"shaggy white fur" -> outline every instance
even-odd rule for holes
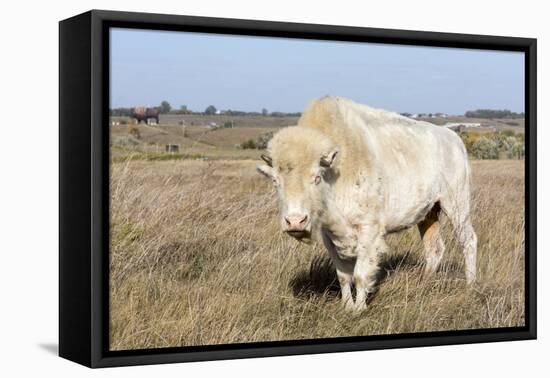
[[[301,117],[297,127],[290,127],[280,130],[269,143],[268,154],[264,159],[269,164],[259,166],[257,170],[272,179],[278,192],[282,228],[301,241],[320,235],[336,268],[342,291],[342,300],[347,309],[365,310],[367,297],[374,289],[380,255],[386,250],[385,235],[417,224],[425,246],[426,273],[434,273],[445,250],[439,230],[439,216],[442,211],[449,217],[464,251],[467,283],[475,281],[477,239],[470,221],[470,172],[467,154],[461,139],[452,131],[432,124],[407,118],[395,113],[373,108],[340,97],[324,97],[311,103]],[[303,220],[298,231],[288,229],[288,216]],[[353,283],[357,293],[354,301],[351,289]]]

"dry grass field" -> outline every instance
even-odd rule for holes
[[[212,129],[205,126],[186,126],[185,129],[180,126],[159,125],[155,126],[141,124],[136,126],[120,125],[111,127],[111,140],[112,144],[111,155],[117,163],[128,159],[139,160],[156,160],[170,158],[189,158],[228,159],[259,159],[261,151],[253,149],[239,149],[240,144],[250,139],[254,140],[267,133],[277,131],[277,128],[261,127],[245,127]],[[161,156],[166,144],[178,144],[181,152],[178,156]],[[130,127],[139,130],[139,140],[129,133]]]
[[[244,116],[228,115],[214,115],[192,114],[185,115],[171,114],[160,114],[160,123],[168,125],[178,125],[181,121],[190,126],[197,125],[206,125],[212,122],[222,125],[226,122],[233,122],[235,126],[245,128],[249,127],[276,128],[293,125],[297,123],[298,117],[288,116],[281,117],[265,116],[256,116],[248,115]]]
[[[524,324],[524,174],[522,161],[472,161],[474,226],[478,236],[478,282],[471,289],[465,285],[462,256],[446,222],[444,228],[447,250],[439,271],[432,278],[421,277],[422,261],[421,242],[416,228],[389,237],[390,251],[382,263],[378,291],[371,299],[365,312],[360,314],[347,313],[340,306],[337,280],[322,245],[304,245],[282,234],[279,228],[275,194],[270,183],[255,172],[255,160],[178,160],[158,161],[118,159],[111,166],[110,346],[112,350],[321,338],[329,337],[519,326]]]
[[[259,159],[261,151],[253,149],[242,149],[238,147],[243,143],[251,140],[256,142],[261,136],[278,131],[282,127],[297,124],[297,117],[229,116],[183,115],[170,114],[161,116],[161,124],[157,125],[126,125],[122,124],[110,127],[112,147],[111,154],[116,162],[124,161],[129,158],[136,160],[158,160],[179,158],[190,159]],[[475,134],[492,133],[496,130],[512,130],[518,134],[524,133],[524,119],[507,120],[503,119],[482,119],[455,116],[444,118],[427,118],[422,120],[441,125],[450,122],[480,122],[484,127],[471,129]],[[181,152],[175,156],[161,156],[166,144],[178,144]],[[208,126],[211,119],[216,119],[218,126],[225,122],[234,122],[235,128],[212,128]],[[112,121],[134,122],[126,117],[112,117]],[[130,129],[136,129],[139,133],[139,139],[130,133]],[[185,121],[185,128],[178,124],[181,120]]]

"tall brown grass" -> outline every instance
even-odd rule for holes
[[[473,161],[473,201],[474,226],[478,236],[478,281],[472,288],[466,287],[462,255],[446,220],[443,227],[447,250],[439,271],[432,277],[421,277],[423,260],[421,242],[416,228],[389,236],[390,251],[381,265],[379,290],[369,302],[367,311],[360,314],[349,314],[340,307],[338,284],[323,245],[305,246],[282,234],[279,228],[275,194],[270,184],[254,172],[255,163],[250,161],[131,161],[112,163],[111,192],[110,334],[110,348],[114,350],[332,337],[517,326],[524,325],[524,175],[521,161]]]

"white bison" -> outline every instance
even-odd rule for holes
[[[367,297],[374,289],[380,256],[387,248],[384,238],[387,234],[417,225],[424,244],[426,261],[425,272],[430,274],[436,270],[444,252],[444,245],[440,232],[439,214],[445,213],[451,221],[465,256],[466,282],[471,283],[475,280],[477,241],[470,219],[470,172],[466,150],[460,138],[453,132],[445,128],[407,118],[394,113],[368,107],[343,98],[325,97],[311,103],[299,120],[298,126],[285,128],[278,132],[269,143],[268,154],[261,156],[267,165],[258,166],[259,172],[272,179],[278,193],[282,230],[297,239],[306,242],[320,234],[336,269],[342,292],[342,302],[346,308],[359,311],[365,309]],[[356,289],[355,303],[351,291],[352,282]]]

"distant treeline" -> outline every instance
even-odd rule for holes
[[[525,116],[523,112],[521,113],[516,113],[506,109],[504,110],[480,109],[476,110],[468,111],[465,113],[465,117],[472,118],[522,118]]]
[[[120,108],[116,108],[110,109],[110,115],[113,116],[126,117],[130,117],[132,113],[132,108],[126,108],[122,107]]]
[[[179,109],[171,110],[166,112],[161,109],[161,113],[166,114],[182,114],[205,115],[218,115],[241,116],[260,116],[283,117],[297,117],[301,116],[301,112],[281,112],[277,111],[273,112],[250,112],[235,110],[225,110],[218,112],[214,109],[213,111],[209,109],[203,112],[197,112],[185,109]],[[127,117],[131,117],[133,108],[121,107],[110,109],[110,116]]]
[[[297,117],[301,116],[301,112],[281,112],[277,111],[273,112],[269,112],[265,111],[261,112],[250,112],[235,110],[225,110],[219,113],[223,115],[240,116],[260,116],[283,117]],[[205,114],[203,113],[193,113],[196,114]]]

